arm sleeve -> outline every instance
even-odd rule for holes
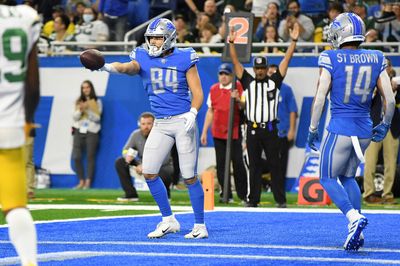
[[[319,122],[322,113],[326,98],[328,92],[331,84],[331,76],[329,72],[324,68],[322,68],[319,80],[319,83],[313,105],[311,118],[310,129],[313,130],[317,129]]]
[[[242,77],[240,80],[241,84],[249,84],[255,79],[246,71],[248,70],[244,69]],[[248,88],[244,86],[243,85],[243,90],[245,90]]]
[[[380,74],[379,78],[381,82],[381,86],[382,86],[381,90],[384,96],[386,105],[385,108],[385,112],[382,121],[386,124],[390,125],[391,124],[394,113],[395,105],[395,101],[389,76],[387,75],[386,71],[385,71]]]

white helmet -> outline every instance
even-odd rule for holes
[[[335,18],[333,22],[329,25],[328,38],[332,43],[335,48],[340,48],[344,43],[353,42],[363,42],[365,39],[365,25],[362,19],[357,15],[353,13],[342,13]]]
[[[144,35],[148,50],[148,54],[155,57],[159,56],[165,51],[175,46],[176,40],[176,29],[174,25],[170,20],[163,18],[159,18],[152,21],[148,26]],[[159,48],[153,45],[150,45],[149,38],[153,36],[160,37],[162,36],[165,39],[163,45]]]

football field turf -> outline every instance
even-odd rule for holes
[[[366,212],[370,223],[365,231],[365,247],[358,252],[347,252],[343,250],[342,245],[347,233],[346,221],[342,215],[335,210],[309,209],[288,210],[274,209],[253,209],[221,208],[221,211],[206,212],[206,219],[210,238],[201,240],[187,240],[183,237],[191,228],[193,220],[193,213],[180,213],[176,215],[181,224],[181,232],[170,234],[161,239],[147,239],[147,233],[152,231],[161,218],[157,215],[147,215],[131,217],[97,218],[86,220],[55,222],[45,222],[37,224],[39,240],[39,257],[40,265],[186,265],[191,264],[202,265],[379,265],[400,264],[400,243],[398,239],[398,231],[399,211],[382,211],[378,214],[372,210]],[[17,263],[16,255],[6,236],[6,227],[1,227],[0,232],[0,265],[13,265]]]

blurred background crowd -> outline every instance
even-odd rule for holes
[[[197,52],[207,54],[221,52],[221,48],[211,46],[222,42],[226,37],[226,30],[224,22],[224,13],[235,12],[250,12],[254,13],[253,42],[274,44],[287,42],[289,38],[289,30],[297,22],[300,26],[300,43],[315,43],[328,42],[327,29],[330,22],[339,14],[343,12],[353,12],[357,14],[364,20],[367,30],[367,43],[375,43],[372,48],[382,50],[386,52],[398,52],[398,46],[379,46],[379,42],[400,42],[400,0],[341,0],[337,1],[327,0],[175,0],[17,0],[17,3],[30,5],[38,11],[41,17],[43,25],[41,43],[41,51],[48,54],[69,51],[79,51],[96,46],[99,50],[118,51],[120,46],[111,46],[90,44],[91,42],[120,41],[137,41],[136,45],[141,45],[143,41],[143,34],[149,20],[159,15],[169,18],[173,21],[177,30],[177,43],[197,43],[208,44],[196,47]],[[284,53],[284,46],[265,45],[265,47],[254,47],[252,52],[267,53]],[[80,42],[75,45],[65,45],[51,46],[52,41],[73,42]],[[298,52],[308,52],[314,49],[300,46]]]

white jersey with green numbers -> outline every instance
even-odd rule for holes
[[[5,148],[19,146],[19,144],[24,142],[24,136],[20,129],[23,128],[25,122],[24,103],[24,86],[28,62],[28,56],[33,46],[39,38],[41,26],[37,12],[27,5],[11,6],[0,5],[0,148]]]

